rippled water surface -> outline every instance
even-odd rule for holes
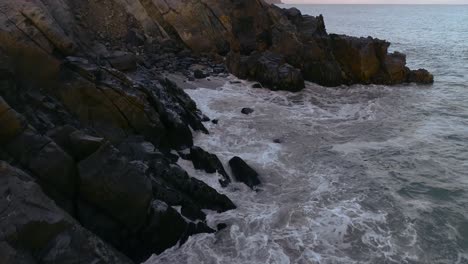
[[[235,155],[241,156],[260,172],[263,185],[257,193],[240,184],[233,184],[227,189],[221,189],[215,176],[195,171],[190,163],[181,163],[191,174],[204,180],[231,198],[240,208],[223,214],[209,214],[209,223],[214,226],[222,222],[230,224],[228,228],[216,234],[204,234],[191,237],[187,243],[148,260],[147,264],[166,263],[366,263],[468,263],[468,6],[325,6],[303,5],[298,7],[304,14],[324,14],[328,32],[362,36],[370,35],[392,41],[392,48],[408,54],[408,63],[412,68],[425,67],[435,74],[436,82],[432,87],[409,85],[392,87],[382,86],[362,86],[326,88],[311,84],[302,92],[296,94],[249,88],[249,83],[227,84],[217,89],[202,88],[187,91],[207,115],[220,120],[219,125],[209,124],[211,135],[196,135],[196,144],[216,153],[225,163]],[[242,107],[253,107],[255,112],[248,116],[239,113]],[[281,139],[281,144],[272,143],[274,139]]]

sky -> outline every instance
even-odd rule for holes
[[[301,3],[322,4],[468,4],[468,0],[281,0],[285,3]]]

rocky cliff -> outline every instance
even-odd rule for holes
[[[259,81],[268,88],[296,91],[304,87],[304,79],[331,86],[340,84],[371,83],[392,84],[411,81],[430,83],[433,77],[425,70],[411,71],[405,66],[405,56],[399,53],[387,54],[388,42],[369,38],[363,39],[327,34],[322,17],[303,16],[295,9],[283,10],[258,0],[43,0],[0,0],[0,258],[6,263],[129,263],[141,261],[183,241],[191,234],[216,231],[206,225],[203,208],[221,212],[236,208],[230,200],[204,183],[189,176],[176,162],[179,157],[192,159],[194,163],[214,165],[206,171],[221,173],[220,183],[225,187],[231,179],[215,156],[193,146],[192,131],[209,134],[202,122],[207,120],[182,89],[163,76],[162,72],[178,72],[192,78],[202,78],[209,74],[225,74],[226,68],[240,77]],[[182,155],[186,149],[191,149],[191,155]]]

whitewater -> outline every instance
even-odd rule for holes
[[[227,161],[234,156],[240,156],[259,172],[262,184],[256,192],[241,183],[233,183],[227,188],[220,188],[217,176],[195,170],[190,162],[178,161],[192,176],[203,180],[232,199],[239,208],[222,214],[208,213],[207,223],[214,228],[220,222],[229,226],[216,234],[200,234],[192,237],[183,245],[174,247],[148,260],[146,264],[173,263],[279,263],[468,263],[468,6],[391,6],[295,5],[305,14],[324,15],[328,32],[359,36],[373,36],[392,42],[391,49],[406,53],[410,68],[425,67],[435,75],[434,86],[403,85],[395,86],[359,86],[327,88],[311,83],[301,92],[295,93],[252,88],[253,83],[230,77],[219,88],[201,87],[185,90],[196,102],[201,111],[210,118],[219,120],[219,124],[205,123],[211,134],[195,134],[195,144],[217,155],[228,169]],[[240,110],[246,106],[255,110],[251,115],[243,115]]]

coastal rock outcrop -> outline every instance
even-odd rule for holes
[[[209,133],[203,124],[206,119],[188,95],[166,76],[176,72],[189,79],[218,75],[225,76],[226,69],[242,78],[256,80],[269,89],[299,91],[307,80],[328,86],[359,83],[395,84],[405,82],[432,83],[433,77],[425,70],[410,71],[406,66],[406,57],[399,53],[388,54],[388,42],[370,38],[356,38],[326,33],[323,17],[304,16],[296,9],[284,10],[263,1],[239,0],[89,0],[0,0],[0,195],[0,259],[13,263],[129,263],[142,262],[151,255],[183,242],[192,234],[215,231],[207,225],[204,209],[222,212],[236,208],[231,200],[203,182],[192,177],[176,163],[178,156],[173,152],[191,149],[190,155],[195,167],[222,175],[221,185],[226,186],[230,180],[220,161],[215,155],[193,146],[193,133]],[[236,177],[252,187],[259,183],[256,173],[243,163],[234,159],[231,166]]]
[[[416,82],[425,84],[433,82],[433,76],[426,71],[412,71],[406,67],[406,58],[400,53],[388,53],[389,42],[372,38],[358,38],[327,33],[323,16],[302,15],[296,8],[284,9],[258,1],[241,0],[237,1],[212,1],[208,0],[201,2],[193,0],[182,5],[179,1],[171,1],[171,8],[156,0],[164,19],[163,27],[177,35],[191,49],[198,52],[214,52],[221,55],[227,54],[227,65],[230,72],[242,78],[258,81],[268,88],[295,91],[303,89],[305,80],[328,86],[359,84],[396,84],[408,82]]]
[[[253,189],[256,186],[261,184],[261,183],[258,177],[259,176],[257,172],[247,164],[244,160],[239,157],[233,157],[229,162],[233,175],[237,181],[241,182]]]

